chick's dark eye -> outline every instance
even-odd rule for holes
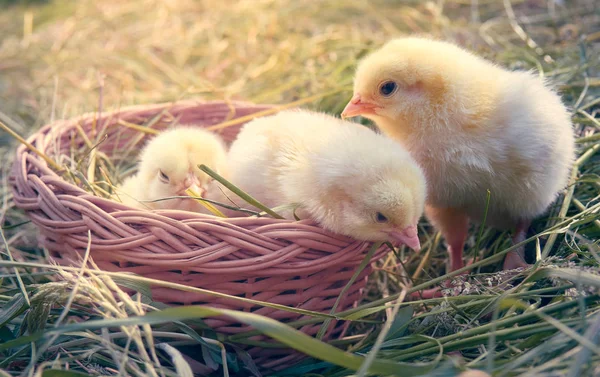
[[[379,223],[384,223],[388,222],[388,218],[380,212],[377,212],[376,215],[376,221]]]
[[[397,87],[396,83],[392,81],[388,81],[381,84],[381,85],[379,90],[380,94],[386,97],[390,96],[392,94],[396,91]]]
[[[159,176],[160,180],[166,183],[170,182],[169,181],[169,177],[162,171],[159,171]]]

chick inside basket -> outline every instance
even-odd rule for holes
[[[135,173],[130,173],[115,190],[114,199],[137,209],[174,209],[206,213],[222,217],[263,216],[290,219],[311,219],[329,231],[367,241],[389,241],[404,244],[416,250],[420,248],[417,230],[417,223],[423,212],[425,198],[425,179],[421,169],[407,151],[397,143],[363,126],[338,119],[328,115],[301,110],[293,110],[255,119],[244,126],[228,150],[225,142],[215,133],[193,126],[175,126],[151,138],[142,149]]]

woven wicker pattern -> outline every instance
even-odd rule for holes
[[[329,312],[333,304],[363,258],[370,244],[330,233],[308,221],[297,222],[264,218],[241,218],[220,219],[212,216],[182,211],[138,211],[111,200],[95,196],[63,179],[49,168],[43,159],[22,146],[18,150],[10,179],[16,206],[24,209],[40,231],[40,242],[58,263],[76,265],[88,243],[88,229],[92,233],[90,255],[101,268],[110,271],[132,272],[143,276],[175,282],[238,296],[321,312]],[[175,121],[204,127],[269,108],[240,102],[233,103],[185,101],[172,104],[131,107],[114,113],[86,115],[76,119],[47,125],[27,141],[51,157],[68,152],[72,145],[83,145],[84,141],[76,130],[78,124],[88,135],[95,131],[105,133],[109,136],[98,148],[108,155],[126,146],[140,132],[120,125],[119,120],[139,124],[160,116],[154,128],[164,128]],[[300,315],[211,296],[153,287],[153,299],[170,304],[207,304],[211,306],[249,311],[287,322],[302,319]],[[248,350],[262,368],[288,365],[300,357],[286,350],[253,348]],[[359,298],[369,272],[367,267],[341,301],[338,311],[351,308]],[[218,331],[231,334],[249,330],[228,318],[220,317],[205,320],[207,324]],[[229,143],[233,140],[242,124],[218,130]],[[343,323],[333,323],[325,338],[339,336],[343,331]],[[306,326],[300,330],[315,335],[320,326]],[[385,252],[383,248],[376,253],[377,258]]]

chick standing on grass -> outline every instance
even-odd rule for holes
[[[146,145],[141,154],[138,173],[126,180],[117,192],[123,203],[139,209],[175,209],[191,211],[206,212],[205,208],[197,200],[183,198],[154,201],[161,199],[177,196],[185,196],[188,189],[204,198],[208,191],[212,189],[213,179],[198,168],[198,164],[205,164],[222,175],[226,175],[227,163],[227,153],[223,142],[220,137],[208,131],[199,128],[185,127],[179,127],[164,132],[155,137]]]
[[[422,214],[425,197],[425,181],[423,173],[410,155],[399,144],[364,127],[323,114],[300,111],[285,111],[273,116],[256,119],[244,126],[237,139],[232,145],[229,153],[230,181],[252,196],[271,208],[288,204],[299,204],[297,214],[311,218],[328,230],[362,240],[378,241],[383,240],[397,240],[416,250],[420,248],[417,232],[417,223]],[[287,212],[284,217],[293,218],[292,210]]]
[[[343,117],[363,116],[374,121],[384,133],[403,144],[423,167],[429,184],[425,214],[442,233],[448,243],[452,271],[463,266],[462,253],[470,219],[481,221],[485,212],[487,189],[491,191],[486,224],[501,229],[516,229],[513,242],[521,242],[531,221],[547,209],[567,183],[574,156],[574,138],[569,115],[558,95],[551,90],[542,79],[532,73],[507,71],[450,43],[418,38],[402,38],[390,42],[361,61],[356,72],[353,97],[342,113]],[[504,264],[505,270],[526,266],[522,248],[507,255]]]

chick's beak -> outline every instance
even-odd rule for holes
[[[354,117],[360,115],[375,114],[379,106],[365,101],[361,98],[360,94],[354,94],[354,95],[341,114],[341,118],[347,118]]]
[[[191,187],[190,185],[186,191],[194,195],[192,196],[200,197],[204,198],[204,197],[206,190],[201,186],[199,186],[195,184],[191,185]]]
[[[206,190],[201,184],[197,176],[193,173],[189,173],[186,177],[183,182],[183,186],[181,192],[185,194],[189,193],[195,196],[203,197]]]
[[[403,243],[414,250],[418,252],[421,248],[416,225],[412,225],[407,227],[401,231],[395,230],[388,233],[393,239]]]

